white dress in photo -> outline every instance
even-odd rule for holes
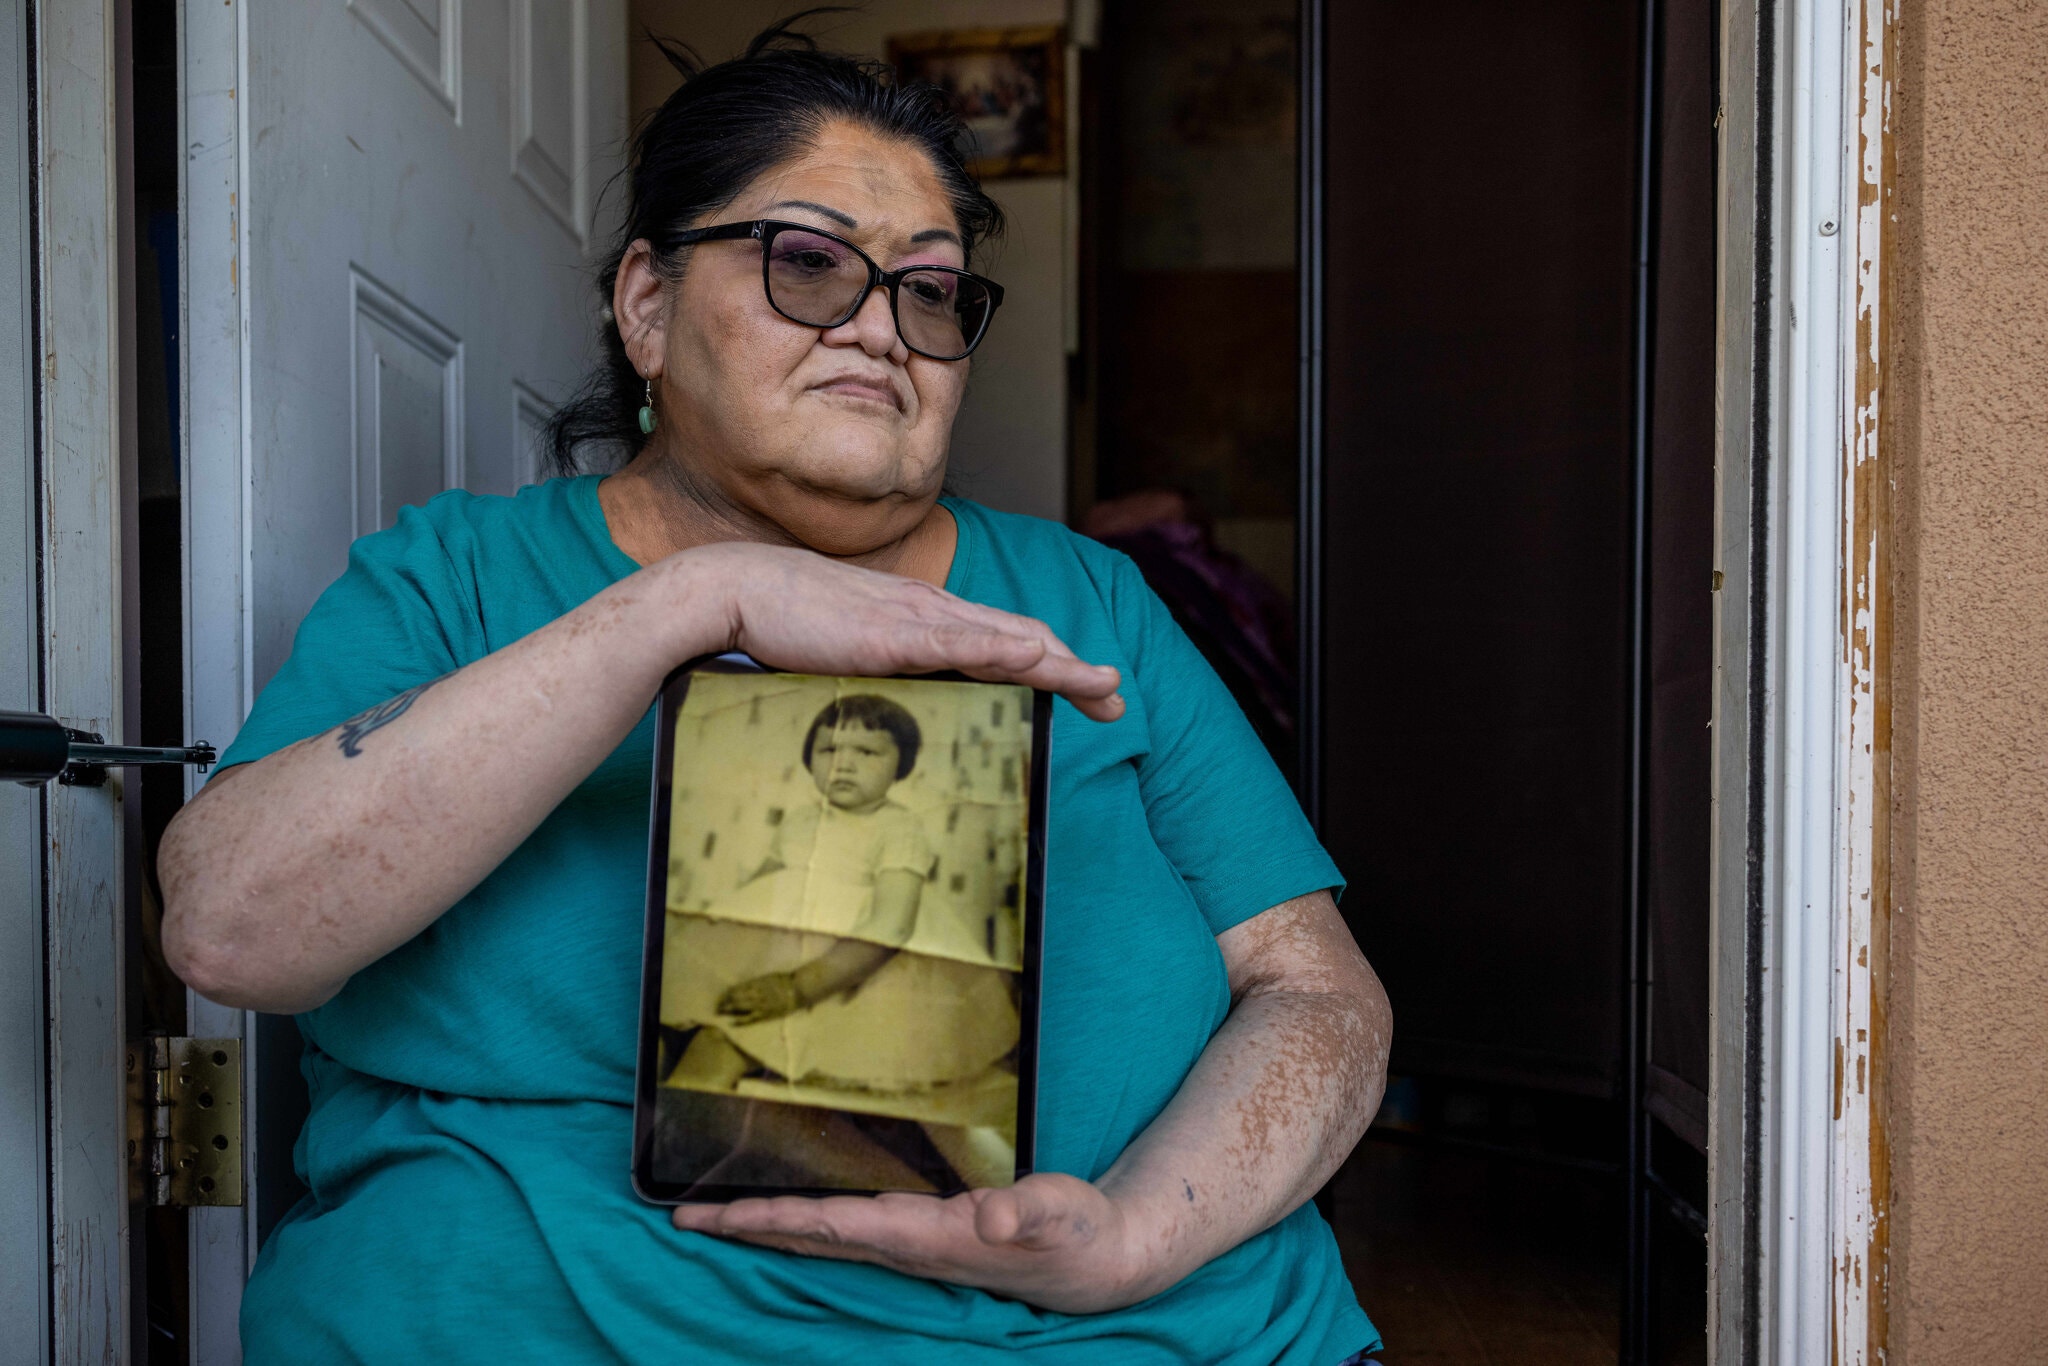
[[[733,985],[771,973],[794,971],[848,937],[899,947],[911,928],[885,939],[870,922],[875,876],[893,868],[925,878],[934,863],[930,844],[918,815],[891,801],[865,814],[849,813],[822,801],[788,813],[771,848],[771,869],[694,913],[670,911],[664,943],[661,1022],[674,1028],[717,1027],[738,1050],[789,1081],[904,1093],[978,1077],[1009,1053],[1019,1040],[1019,1019],[1006,970],[899,951],[863,983],[778,1019],[743,1025],[718,1013],[717,1003]]]

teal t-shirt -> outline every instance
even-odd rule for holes
[[[802,1257],[679,1232],[628,1181],[653,727],[651,714],[493,874],[414,939],[356,975],[331,1001],[299,1017],[312,1108],[295,1155],[308,1192],[264,1244],[244,1298],[242,1329],[247,1362],[693,1362],[1058,1362],[1332,1366],[1378,1339],[1349,1286],[1329,1227],[1307,1206],[1150,1300],[1109,1314],[1071,1316],[866,1265]],[[1340,881],[1235,703],[1125,557],[1053,524],[948,500],[960,537],[947,588],[962,597],[1041,618],[1082,657],[1122,669],[1127,714],[1107,725],[1055,704],[1044,930],[1038,1167],[1093,1179],[1162,1110],[1231,1004],[1216,934],[1279,902]],[[610,539],[592,477],[556,480],[505,498],[447,492],[352,547],[348,569],[317,602],[222,764],[251,762],[542,628],[638,567]]]

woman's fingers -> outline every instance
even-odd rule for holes
[[[1105,722],[1123,715],[1116,669],[1084,663],[1044,622],[958,598],[926,583],[841,564],[805,552],[754,546],[724,545],[711,548],[731,561],[736,645],[770,665],[812,672],[890,674],[951,670],[990,681],[1015,682],[1064,695],[1085,714]]]
[[[943,1217],[942,1204],[936,1197],[900,1195],[873,1197],[829,1197],[820,1199],[793,1197],[747,1198],[724,1205],[681,1205],[671,1215],[675,1227],[815,1255],[887,1261],[905,1247],[919,1248],[936,1242],[936,1226]]]
[[[931,656],[934,668],[949,668],[986,681],[1012,682],[1043,689],[1067,697],[1076,707],[1097,720],[1111,721],[1122,715],[1123,703],[1116,693],[1122,678],[1114,667],[1088,664],[1078,659],[1052,636],[1017,635],[980,626],[935,627]]]
[[[1115,668],[1084,663],[1043,621],[948,597],[945,602],[965,620],[954,653],[977,631],[986,632],[996,656],[978,661],[957,661],[948,666],[981,678],[997,672],[1004,680],[1021,682],[1062,694],[1098,719],[1112,719],[1121,713],[1121,702],[1112,707],[1101,705],[1114,695],[1122,679]]]

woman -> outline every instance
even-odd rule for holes
[[[356,545],[207,789],[173,824],[162,853],[166,951],[185,980],[216,1001],[300,1015],[313,1106],[297,1154],[310,1191],[265,1244],[243,1301],[247,1360],[977,1361],[1298,1363],[1332,1366],[1377,1342],[1309,1198],[1360,1136],[1379,1098],[1389,1023],[1384,997],[1333,908],[1337,876],[1236,707],[1125,559],[1054,526],[940,497],[948,440],[973,349],[1000,295],[965,270],[999,216],[952,150],[957,127],[932,100],[776,30],[738,59],[691,76],[638,136],[622,245],[606,274],[608,364],[558,420],[559,453],[593,437],[635,450],[616,475],[556,479],[507,499],[448,493]],[[627,1185],[652,694],[681,660],[734,647],[788,670],[875,675],[947,668],[1056,690],[1037,1175],[999,1190],[651,1209]]]

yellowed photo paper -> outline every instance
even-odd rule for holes
[[[960,681],[815,677],[775,673],[703,672],[693,676],[674,718],[656,1026],[653,1178],[669,1187],[944,1191],[1009,1184],[1016,1171],[1034,696],[1028,688]]]

